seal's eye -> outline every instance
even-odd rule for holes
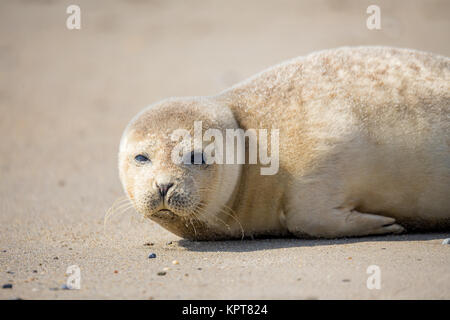
[[[136,158],[134,158],[136,162],[141,163],[145,163],[151,161],[148,159],[149,158],[141,154],[138,155],[134,157]]]
[[[191,164],[201,165],[205,165],[206,164],[206,160],[204,154],[199,152],[194,152],[193,150],[191,153]]]

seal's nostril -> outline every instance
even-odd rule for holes
[[[159,190],[159,192],[162,197],[166,197],[165,196],[170,188],[173,186],[173,183],[169,183],[167,184],[157,184],[157,186]]]

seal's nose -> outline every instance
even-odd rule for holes
[[[164,198],[166,195],[168,191],[173,185],[173,183],[169,183],[165,184],[157,184],[157,186],[159,190],[160,195]]]

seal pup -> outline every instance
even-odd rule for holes
[[[214,96],[202,97],[172,98],[151,105],[133,118],[122,135],[119,154],[119,171],[124,190],[137,211],[180,237],[199,240],[228,239],[259,236],[342,237],[397,233],[407,230],[450,230],[450,132],[449,128],[450,82],[450,58],[414,50],[383,47],[346,47],[318,52],[291,60],[266,70]],[[196,141],[200,149],[188,151],[184,156],[193,158],[191,162],[175,164],[170,154],[178,143],[172,137],[173,132],[181,128],[193,135],[195,121],[202,121],[203,130],[213,128],[225,134],[226,129],[279,129],[279,171],[272,175],[261,175],[262,164],[207,164],[205,160],[205,141]],[[244,140],[246,153],[250,149]]]

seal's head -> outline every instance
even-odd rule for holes
[[[150,106],[135,117],[126,128],[121,140],[119,155],[119,166],[120,178],[125,191],[137,211],[178,235],[187,238],[201,238],[202,230],[210,236],[215,222],[215,217],[232,198],[238,183],[241,167],[237,164],[222,165],[213,163],[207,158],[204,148],[212,142],[203,142],[202,135],[209,127],[220,131],[225,138],[225,130],[239,128],[229,107],[218,105],[206,98],[179,98],[166,100]],[[192,140],[180,138],[179,132],[189,133]],[[200,122],[202,128],[199,136],[198,128],[194,130],[195,124]]]

